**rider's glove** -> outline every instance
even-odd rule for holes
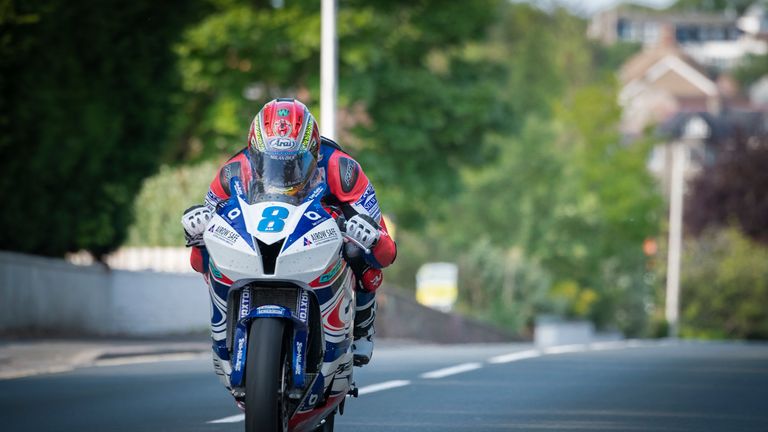
[[[212,216],[210,211],[207,207],[200,205],[196,205],[186,209],[181,220],[184,230],[187,247],[194,246],[204,246],[203,235],[207,224]]]
[[[362,214],[358,214],[346,221],[345,228],[347,235],[351,237],[368,249],[374,246],[380,237],[380,229],[378,224],[374,219],[367,215]]]

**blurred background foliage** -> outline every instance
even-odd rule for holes
[[[424,262],[449,261],[460,264],[460,310],[524,334],[540,312],[591,320],[603,329],[618,329],[629,335],[647,335],[658,315],[661,256],[645,256],[642,243],[649,238],[663,239],[664,204],[645,166],[653,141],[649,138],[628,146],[619,139],[616,70],[641,47],[630,43],[605,47],[586,40],[586,21],[561,8],[545,11],[529,4],[494,0],[451,2],[433,0],[340,0],[338,21],[340,54],[339,142],[360,161],[377,188],[383,208],[398,226],[399,261],[386,272],[389,283],[413,290],[415,272]],[[2,216],[1,248],[54,256],[84,248],[99,256],[122,245],[175,246],[184,244],[178,222],[182,209],[201,201],[218,165],[243,146],[251,118],[266,101],[276,97],[297,96],[319,115],[319,1],[286,0],[280,9],[263,0],[204,0],[177,2],[111,1],[0,0],[1,56],[0,162],[4,173],[0,187],[7,209]],[[748,224],[726,229],[737,210],[728,209],[688,244],[683,287],[687,335],[765,337],[765,320],[748,301],[766,302],[765,248],[740,234]],[[742,71],[744,81],[759,75],[760,57]],[[679,1],[678,8],[701,8],[697,2]],[[728,301],[745,305],[729,310]]]

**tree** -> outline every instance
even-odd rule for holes
[[[681,332],[684,336],[695,337],[751,339],[768,339],[768,315],[765,311],[765,306],[768,301],[768,268],[765,264],[768,260],[768,248],[752,241],[735,228],[711,229],[697,238],[687,240],[684,250],[681,279]]]
[[[749,237],[768,245],[768,169],[768,134],[748,134],[742,132],[722,143],[715,162],[712,166],[706,167],[692,183],[685,208],[685,220],[686,228],[695,235],[699,235],[708,228],[736,225]]]
[[[502,2],[495,0],[461,3],[436,1],[369,1],[351,0],[340,2],[338,22],[340,53],[340,105],[342,121],[341,144],[361,161],[367,173],[381,189],[381,199],[403,225],[419,224],[439,199],[457,191],[458,181],[452,173],[461,167],[487,160],[483,136],[488,129],[504,127],[508,117],[497,101],[499,64],[475,55],[477,42],[482,41]],[[178,145],[174,154],[176,161],[194,160],[241,149],[249,122],[264,102],[279,96],[299,97],[317,114],[319,58],[319,6],[316,1],[296,0],[277,10],[243,1],[222,2],[217,10],[185,35],[179,49],[186,93],[184,110],[177,124]]]
[[[3,174],[0,191],[6,211],[1,212],[0,223],[6,228],[0,234],[0,248],[47,255],[60,255],[68,251],[86,249],[100,255],[118,246],[124,238],[131,219],[133,198],[143,178],[156,170],[166,138],[168,119],[172,109],[171,98],[176,88],[175,59],[170,46],[197,9],[197,2],[174,3],[147,1],[73,1],[40,0],[20,2],[3,2],[1,25],[3,37],[1,62],[3,95],[0,158]]]

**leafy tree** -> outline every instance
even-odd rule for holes
[[[480,163],[487,158],[483,142],[484,132],[491,127],[503,127],[506,119],[496,100],[499,67],[474,54],[473,42],[481,41],[501,2],[494,0],[465,3],[430,1],[340,1],[338,23],[340,54],[340,94],[342,125],[341,143],[360,160],[376,183],[392,186],[381,189],[382,199],[404,225],[418,223],[440,197],[456,191],[458,180],[450,174],[463,165]],[[179,139],[174,154],[175,160],[191,160],[225,152],[229,154],[245,144],[243,139],[251,118],[264,102],[278,96],[295,96],[307,103],[317,114],[320,21],[318,2],[297,0],[277,9],[236,1],[222,3],[218,9],[185,35],[177,50],[181,58],[186,100],[176,128]]]
[[[214,177],[220,164],[216,161],[209,161],[198,164],[175,167],[162,166],[157,174],[146,179],[135,201],[135,221],[130,227],[126,244],[130,246],[183,246],[184,242],[183,233],[179,225],[179,221],[183,211],[193,203],[202,201],[211,181]]]
[[[674,10],[690,11],[711,12],[721,12],[727,9],[732,9],[742,14],[746,8],[755,3],[755,0],[678,0],[667,9]]]
[[[711,227],[725,227],[733,224],[741,228],[746,235],[764,244],[768,244],[768,173],[768,135],[763,134],[755,135],[742,133],[723,143],[713,166],[704,169],[698,177],[692,182],[688,199],[685,208],[685,217],[686,227],[696,236]]]
[[[0,248],[49,255],[60,255],[67,251],[86,249],[100,255],[119,245],[125,237],[132,213],[131,206],[142,179],[156,169],[166,139],[167,123],[172,107],[170,97],[176,88],[175,60],[170,46],[197,9],[197,2],[176,3],[147,1],[74,1],[39,0],[20,2],[4,2],[0,9],[2,30],[0,67],[3,98],[1,121],[0,161],[3,173],[0,190],[6,208],[0,220],[5,229],[0,235]]]
[[[755,339],[768,339],[768,315],[765,311],[765,306],[768,301],[768,268],[765,264],[768,260],[768,248],[752,241],[735,228],[725,228],[720,230],[709,230],[699,237],[686,240],[683,258],[681,280],[681,335],[692,337]]]
[[[749,55],[744,58],[742,62],[733,72],[734,76],[739,82],[745,88],[750,86],[766,75],[768,75],[768,54],[761,55]]]

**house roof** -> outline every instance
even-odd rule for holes
[[[768,118],[764,112],[731,109],[724,111],[718,115],[713,115],[707,112],[681,111],[665,122],[657,127],[656,131],[657,135],[665,139],[677,139],[683,137],[684,129],[689,120],[697,116],[706,122],[711,132],[709,142],[719,142],[728,137],[733,136],[738,132],[749,135],[758,134],[768,132]]]

